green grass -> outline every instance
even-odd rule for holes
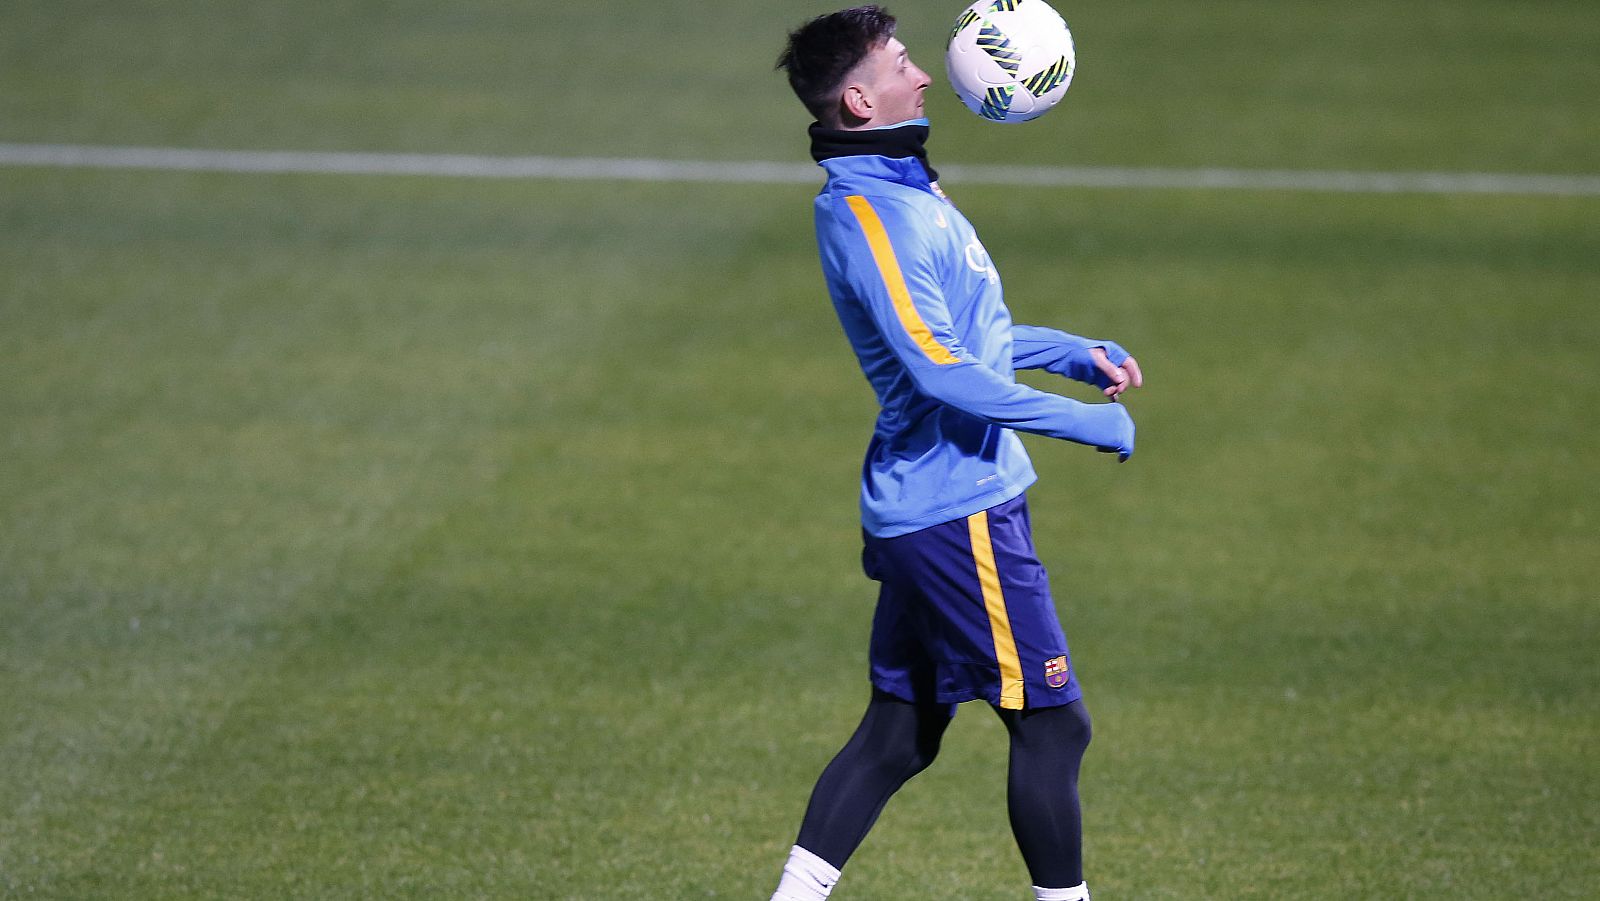
[[[814,778],[859,715],[873,587],[857,571],[855,479],[874,408],[819,285],[805,188],[0,170],[0,896],[65,898],[318,897],[750,898],[770,892]],[[1077,447],[1033,439],[1035,525],[1097,722],[1084,780],[1090,884],[1105,898],[1589,897],[1600,883],[1596,664],[1600,440],[1600,200],[986,189],[947,184],[998,260],[1016,318],[1119,339],[1145,363],[1138,456],[1122,467]],[[693,32],[693,20],[664,6],[612,4],[604,33],[540,54],[561,10],[485,3],[450,8],[283,5],[215,16],[195,4],[21,4],[0,11],[0,140],[751,158],[802,157],[798,111],[763,71],[780,29],[808,12],[721,5],[708,17],[739,49],[718,65],[663,36]],[[1073,114],[1008,133],[939,107],[935,160],[975,161],[1004,146],[1027,161],[1596,172],[1591,16],[1581,4],[1425,4],[1393,23],[1377,7],[1229,3],[1069,9],[1085,60]],[[940,762],[895,798],[834,897],[1025,898],[1003,811],[1003,730],[980,708],[958,716]],[[582,45],[644,60],[619,115],[554,115],[545,83]],[[900,4],[913,50],[937,44],[943,6]],[[1226,66],[1208,83],[1180,55],[1204,33]],[[751,120],[735,130],[698,98],[719,82]],[[1459,81],[1467,59],[1487,59],[1481,80]],[[1436,52],[1403,52],[1422,33]]]
[[[787,30],[831,4],[759,4],[721,0],[693,4],[611,0],[580,5],[504,0],[255,3],[244,0],[10,0],[0,20],[0,134],[5,140],[259,148],[805,160],[803,111],[772,66]],[[1102,0],[1058,4],[1077,37],[1079,67],[1065,113],[1018,128],[996,126],[965,113],[942,81],[943,49],[960,4],[948,0],[890,3],[912,55],[941,81],[929,93],[936,151],[946,160],[1088,164],[1593,173],[1600,165],[1600,122],[1584,102],[1600,93],[1600,21],[1588,0],[1420,0],[1398,7],[1382,0],[1231,0],[1203,3],[1125,3]]]

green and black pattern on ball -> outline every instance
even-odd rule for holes
[[[1070,76],[1071,66],[1064,55],[1049,67],[1026,79],[1021,83],[1032,94],[1037,97],[1044,95],[1058,86]]]
[[[1020,5],[1023,0],[995,0],[983,11],[987,14],[1004,11],[1015,11]]]
[[[958,18],[951,32],[950,38],[947,42],[947,46],[963,29],[980,18],[976,12],[969,8],[962,13]]]
[[[1015,84],[988,88],[978,113],[981,117],[997,121],[1003,121],[1006,117],[1016,89]]]
[[[1009,74],[1014,76],[1020,67],[1022,53],[1014,47],[1008,37],[990,22],[985,21],[977,41],[977,46],[984,51],[1003,69]]]

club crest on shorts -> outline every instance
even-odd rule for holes
[[[1044,667],[1045,681],[1050,688],[1057,689],[1064,687],[1067,683],[1069,678],[1069,665],[1067,656],[1060,656],[1046,661]]]

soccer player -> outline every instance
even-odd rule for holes
[[[1077,775],[1091,727],[1044,570],[1034,550],[1024,492],[1037,478],[1015,429],[1072,441],[1128,458],[1134,450],[1134,423],[1116,397],[1143,382],[1138,363],[1117,344],[1011,322],[995,267],[972,227],[941,190],[923,148],[929,129],[922,107],[929,76],[911,61],[886,9],[865,5],[812,19],[792,33],[777,64],[816,121],[810,128],[813,156],[826,171],[826,183],[813,204],[824,278],[839,319],[881,407],[863,469],[861,495],[865,574],[881,584],[869,647],[871,696],[862,722],[817,782],[773,901],[817,901],[825,898],[893,792],[932,762],[958,702],[981,699],[997,712],[1010,736],[1007,812],[1038,901],[1077,901],[1090,897],[1083,877]],[[1017,369],[1042,369],[1101,387],[1111,403],[1087,404],[1015,383]]]

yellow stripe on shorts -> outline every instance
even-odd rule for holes
[[[846,199],[862,228],[901,325],[926,356],[933,362],[940,365],[956,363],[960,360],[935,339],[929,327],[921,316],[910,294],[893,248],[880,218],[866,196],[850,195]]]
[[[1003,709],[1022,709],[1025,705],[1024,680],[994,555],[986,510],[968,517],[970,541],[989,622],[1001,678],[1000,701],[999,706]]]

